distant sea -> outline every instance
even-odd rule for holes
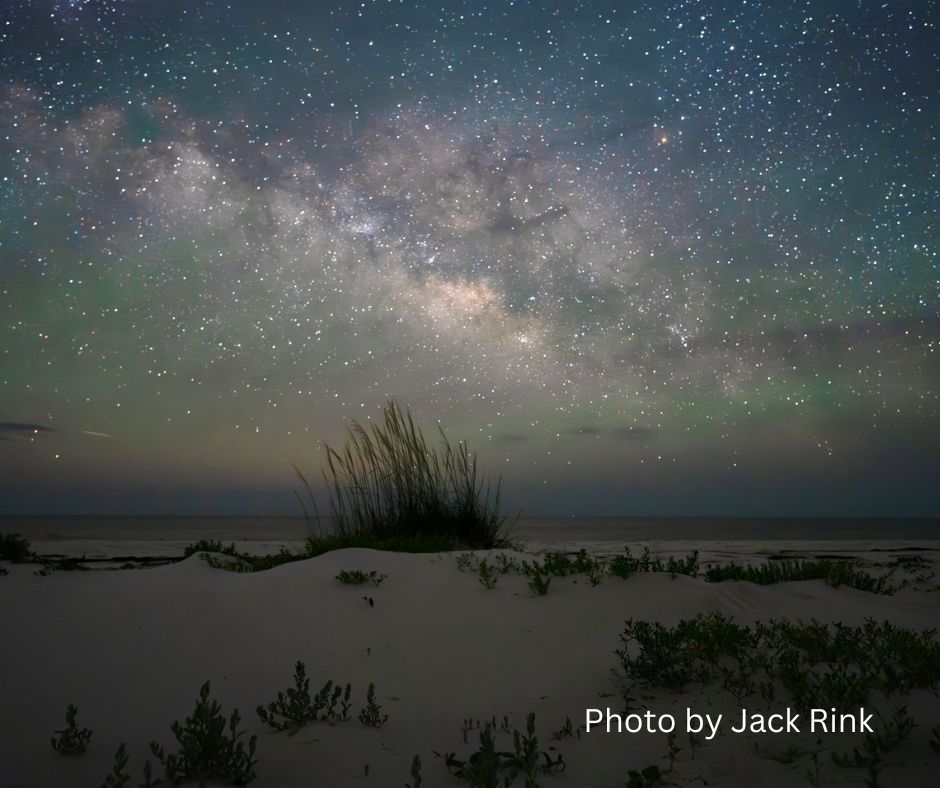
[[[940,519],[903,518],[521,518],[512,534],[523,540],[554,542],[565,540],[597,542],[659,540],[940,540]],[[147,540],[152,539],[181,540],[213,539],[224,540],[248,540],[259,539],[285,541],[302,540],[311,532],[307,522],[300,517],[160,516],[0,516],[0,533],[19,533],[31,539]]]

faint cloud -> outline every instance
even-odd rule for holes
[[[651,427],[634,425],[621,428],[614,432],[617,436],[630,441],[638,441],[651,440],[656,437],[657,430]]]
[[[606,435],[628,440],[633,441],[651,440],[656,436],[657,430],[651,427],[635,425],[611,429],[589,425],[583,425],[571,429],[570,434],[594,437]]]
[[[580,426],[570,429],[571,434],[579,435],[594,436],[602,434],[605,430],[592,426]]]
[[[5,421],[0,423],[0,440],[5,441],[23,440],[27,439],[31,436],[35,436],[53,431],[52,429],[41,424]]]
[[[524,434],[514,433],[502,433],[496,436],[497,441],[505,443],[522,443],[530,440],[530,436]]]

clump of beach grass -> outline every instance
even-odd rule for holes
[[[330,499],[330,509],[334,535],[341,538],[366,537],[376,545],[393,544],[398,540],[440,543],[443,538],[451,546],[485,549],[506,546],[513,520],[500,509],[501,483],[490,484],[478,469],[476,457],[464,440],[452,444],[440,426],[437,445],[428,441],[408,410],[391,401],[385,406],[382,419],[366,426],[354,421],[348,430],[345,444],[339,449],[327,445],[327,462],[323,472]],[[311,502],[315,503],[310,487],[302,473],[298,472]],[[313,548],[322,537],[311,537]]]

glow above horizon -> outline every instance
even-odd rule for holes
[[[315,472],[323,439],[338,440],[345,419],[373,417],[389,396],[411,406],[420,422],[472,440],[490,471],[504,474],[508,500],[530,513],[707,514],[936,514],[940,447],[938,431],[937,71],[935,4],[842,10],[842,4],[665,4],[413,3],[287,4],[277,16],[252,3],[43,2],[6,2],[0,10],[0,312],[0,511],[293,511],[291,462]]]

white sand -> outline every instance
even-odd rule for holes
[[[596,588],[577,578],[554,579],[547,597],[532,597],[522,576],[500,576],[496,589],[486,591],[473,574],[458,572],[453,555],[412,555],[348,549],[252,575],[215,570],[197,557],[168,566],[124,571],[58,572],[43,578],[30,565],[6,565],[10,576],[0,577],[4,635],[0,655],[0,786],[99,786],[110,768],[119,742],[127,741],[134,786],[152,738],[175,750],[169,723],[190,714],[201,683],[209,678],[226,711],[239,707],[246,732],[259,734],[256,786],[402,786],[414,754],[422,756],[425,788],[459,784],[432,751],[468,754],[478,742],[475,733],[463,744],[462,720],[507,715],[521,729],[527,712],[535,711],[541,747],[556,746],[570,766],[563,775],[542,778],[542,786],[622,786],[629,770],[664,763],[665,736],[593,733],[551,742],[567,716],[581,725],[587,707],[621,706],[611,674],[625,617],[671,622],[713,609],[745,622],[782,616],[859,624],[868,616],[919,629],[940,623],[940,593],[920,588],[882,596],[814,581],[761,586],[655,574],[606,579]],[[679,756],[676,772],[668,778],[675,785],[807,786],[808,757],[787,752],[812,740],[783,736],[756,738],[728,735]],[[342,724],[310,723],[294,737],[268,730],[254,711],[288,685],[297,659],[305,661],[314,691],[328,679],[353,683],[353,719]],[[940,720],[936,696],[922,691],[905,700],[919,727],[887,760],[883,785],[930,786],[939,761],[927,744],[929,728]],[[71,701],[79,707],[79,722],[95,731],[87,754],[74,758],[54,753],[48,740]],[[740,559],[791,549],[812,552],[866,551],[873,546],[709,542],[710,555]],[[390,720],[380,730],[368,729],[355,720],[370,680]],[[702,695],[661,696],[641,701],[663,711],[710,710]],[[345,587],[334,578],[338,570],[359,568],[389,574],[379,588]],[[824,785],[862,785],[861,771],[834,768],[824,756]],[[685,552],[697,545],[659,545],[665,554]],[[122,554],[144,554],[146,550],[124,546]],[[928,558],[939,545],[921,542]]]

